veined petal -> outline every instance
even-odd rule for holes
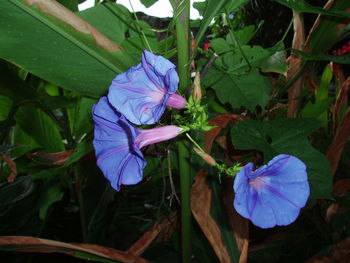
[[[157,56],[145,50],[142,55],[142,62],[136,66],[130,68],[128,71],[121,74],[116,77],[109,88],[108,99],[112,106],[116,109],[131,122],[138,125],[145,124],[153,124],[158,121],[165,110],[169,95],[173,94],[178,89],[178,76],[175,70],[175,65],[166,59],[160,56]]]
[[[253,164],[251,162],[242,168],[235,178],[234,187],[235,195],[234,206],[238,213],[244,217],[249,219],[256,225],[263,228],[267,228],[279,225],[287,225],[295,221],[301,208],[305,206],[310,193],[305,164],[297,158],[293,156],[281,154],[272,159],[268,164],[261,167],[254,171],[252,171]]]
[[[138,148],[135,148],[134,140],[138,132],[137,129],[130,125],[125,118],[110,105],[106,97],[102,97],[98,103],[93,108],[93,118],[95,125],[93,145],[94,145],[97,160],[97,164],[106,178],[110,181],[113,188],[119,191],[121,184],[135,184],[142,180],[142,171],[146,164],[146,163],[141,152]]]
[[[138,147],[141,148],[146,146],[152,144],[164,141],[169,140],[179,135],[182,130],[183,129],[179,127],[174,125],[170,125],[168,126],[154,128],[146,130],[142,130],[138,129],[139,133],[136,138],[135,142]]]

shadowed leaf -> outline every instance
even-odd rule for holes
[[[59,166],[64,164],[74,152],[74,150],[69,150],[69,151],[53,153],[44,153],[40,152],[28,153],[26,154],[28,158],[42,165],[53,166]]]
[[[176,220],[178,220],[178,216],[177,213],[173,213],[172,215],[164,217],[146,232],[126,251],[134,255],[141,255],[151,244],[158,236],[161,232],[170,227],[171,225],[176,224]]]
[[[62,253],[70,255],[75,257],[98,262],[104,262],[108,263],[112,262],[135,263],[146,263],[149,261],[135,256],[126,252],[120,251],[115,249],[104,247],[92,244],[72,243],[67,243],[44,239],[26,236],[0,236],[0,250],[15,251],[19,252],[42,253]]]

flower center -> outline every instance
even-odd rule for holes
[[[265,186],[266,182],[260,177],[255,177],[257,178],[251,179],[250,178],[249,183],[255,190],[259,190]]]

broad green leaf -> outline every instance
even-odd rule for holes
[[[159,0],[140,0],[141,3],[147,8],[148,8],[158,1]]]
[[[215,38],[210,42],[210,46],[214,49],[214,51],[218,54],[224,53],[229,51],[232,50],[233,47],[229,45],[227,41],[225,39],[221,38]]]
[[[61,137],[57,123],[52,120],[46,113],[39,109],[35,108],[31,105],[26,106],[22,106],[17,112],[15,117],[16,121],[23,130],[24,131],[35,140],[36,143],[42,147],[45,151],[52,152],[59,152],[65,150],[62,137]]]
[[[261,70],[264,72],[268,72],[283,73],[287,71],[286,56],[286,52],[284,51],[277,51],[266,59],[262,64],[261,66]]]
[[[232,32],[231,32],[227,35],[226,40],[229,44],[236,46],[237,46],[235,39],[239,40],[240,45],[247,45],[251,39],[252,39],[256,32],[255,31],[255,27],[252,25],[251,25],[238,30],[234,32],[234,37]]]
[[[82,136],[87,134],[91,131],[93,127],[92,118],[92,108],[93,104],[97,103],[97,99],[86,98],[84,97],[79,99],[77,103],[72,108],[68,109],[68,115],[72,134],[75,136],[76,140],[79,140]]]
[[[78,13],[78,15],[84,19],[112,40],[120,45],[125,38],[125,34],[129,27],[131,23],[131,15],[128,9],[122,5],[117,4],[109,2],[107,2],[95,6],[91,8],[85,10]]]
[[[40,145],[31,137],[26,133],[25,133],[21,127],[17,124],[14,128],[13,135],[13,144],[17,146],[16,148],[12,150],[11,155],[13,158],[18,157],[34,149],[40,148]]]
[[[290,8],[294,10],[298,13],[307,13],[320,14],[328,16],[330,16],[345,17],[350,18],[350,13],[345,11],[327,10],[324,9],[320,7],[311,5],[306,2],[303,0],[274,0],[277,2]],[[344,1],[342,2],[347,2],[345,1]]]
[[[311,197],[316,199],[319,198],[330,198],[332,189],[332,178],[330,174],[330,165],[326,157],[311,146],[307,138],[312,133],[322,126],[324,122],[313,119],[277,119],[272,121],[262,122],[254,120],[243,121],[234,126],[231,133],[233,145],[238,149],[256,149],[262,151],[264,155],[264,162],[266,163],[278,154],[289,154],[298,157],[306,164],[311,191]]]
[[[56,183],[46,188],[41,198],[40,199],[40,204],[39,215],[40,219],[45,220],[47,216],[48,210],[55,202],[60,201],[63,197],[64,193],[61,187],[58,183]]]
[[[260,74],[258,70],[253,70],[248,74],[236,75],[219,71],[215,69],[211,69],[205,77],[203,83],[205,86],[209,86],[214,89],[221,103],[230,103],[233,108],[237,108],[244,107],[254,112],[256,106],[260,106],[263,108],[265,107],[268,101],[271,88],[271,84],[268,79]]]
[[[53,0],[38,0],[34,1],[16,0],[5,0],[0,2],[0,8],[2,12],[0,19],[0,57],[5,59],[46,80],[58,86],[86,95],[98,97],[104,94],[114,76],[126,70],[137,62],[116,44],[79,17]]]
[[[270,51],[265,49],[260,46],[252,46],[254,47],[246,46],[242,46],[242,52],[245,54],[243,55],[237,47],[234,52],[230,52],[225,54],[221,57],[218,58],[216,62],[219,63],[224,66],[227,71],[237,74],[248,71],[250,69],[244,57],[245,56],[249,63],[252,68],[260,67],[263,62],[270,56]]]

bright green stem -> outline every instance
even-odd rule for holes
[[[190,155],[188,140],[180,140],[178,146],[178,155],[180,176],[181,198],[181,218],[182,240],[182,263],[191,263],[191,211],[190,202],[191,178]],[[189,68],[190,64],[189,52],[190,54],[189,45],[189,28],[190,0],[174,0],[172,2],[174,9],[174,16],[176,19],[176,34],[177,40],[178,62],[177,69],[179,76],[179,89],[182,94],[185,94],[190,85],[190,72]]]
[[[189,86],[190,82],[190,74],[189,65],[190,67],[189,48],[190,38],[189,31],[189,19],[190,1],[182,0],[182,1],[178,0],[175,2],[179,2],[176,8],[175,12],[182,12],[179,14],[175,13],[176,21],[177,50],[178,54],[178,62],[177,69],[179,76],[179,88],[181,93],[185,94]]]

